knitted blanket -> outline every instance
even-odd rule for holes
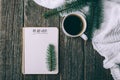
[[[64,4],[65,2],[65,0],[34,0],[34,2],[35,2],[41,6],[45,7],[46,8],[53,9],[58,7]]]
[[[111,71],[111,73],[114,79],[115,80],[120,80],[120,1],[118,0],[105,0],[104,3],[104,19],[102,24],[101,25],[100,29],[96,30],[95,29],[94,35],[92,39],[92,43],[95,50],[97,50],[100,55],[104,57],[105,57],[105,59],[103,63],[104,67],[104,68],[112,70]]]

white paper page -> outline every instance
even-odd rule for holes
[[[25,68],[25,74],[57,74],[58,72],[58,29],[56,28],[37,28],[31,27],[33,28],[25,28],[23,29],[24,33],[24,39],[23,37],[24,43],[24,50],[25,66],[24,64]],[[47,49],[49,44],[53,44],[55,46],[56,56],[57,63],[56,70],[51,72],[52,71],[48,71],[46,57],[47,59]]]

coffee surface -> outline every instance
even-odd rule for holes
[[[64,24],[64,28],[67,33],[71,35],[77,35],[82,31],[83,27],[83,22],[79,16],[75,15],[69,15],[69,17],[68,15],[64,21],[63,26]]]

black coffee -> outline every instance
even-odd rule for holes
[[[63,26],[64,24],[64,28],[67,33],[71,35],[77,35],[82,31],[83,27],[83,22],[79,16],[75,15],[69,15],[69,17],[68,15],[64,21]]]

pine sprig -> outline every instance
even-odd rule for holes
[[[58,11],[58,8],[51,10],[43,14],[45,15],[42,15],[46,18],[56,15],[59,15],[59,13],[67,11],[70,11],[79,10],[84,4],[85,6],[84,2],[77,0],[79,1],[71,2],[73,3],[68,3],[60,7],[65,7],[63,9],[59,9]]]
[[[47,51],[47,58],[48,70],[50,71],[54,71],[56,68],[56,57],[55,48],[53,44],[49,44]]]
[[[86,14],[87,24],[88,25],[87,28],[86,32],[85,32],[89,39],[89,40],[93,37],[93,33],[95,29],[99,29],[103,20],[103,4],[102,0],[92,0],[94,1],[90,0],[92,1],[90,5],[89,4],[90,8],[89,13],[87,16]]]
[[[91,40],[93,36],[93,33],[95,29],[99,29],[99,27],[100,27],[103,20],[103,0],[77,0],[70,3],[67,3],[64,5],[59,8],[61,9],[57,8],[49,11],[44,14],[44,17],[47,18],[51,17],[55,15],[59,15],[61,13],[67,13],[80,10],[81,9],[85,6],[88,5],[89,7],[89,11],[86,15],[85,13],[86,17],[87,23],[87,29],[85,33],[88,37],[89,40]]]

